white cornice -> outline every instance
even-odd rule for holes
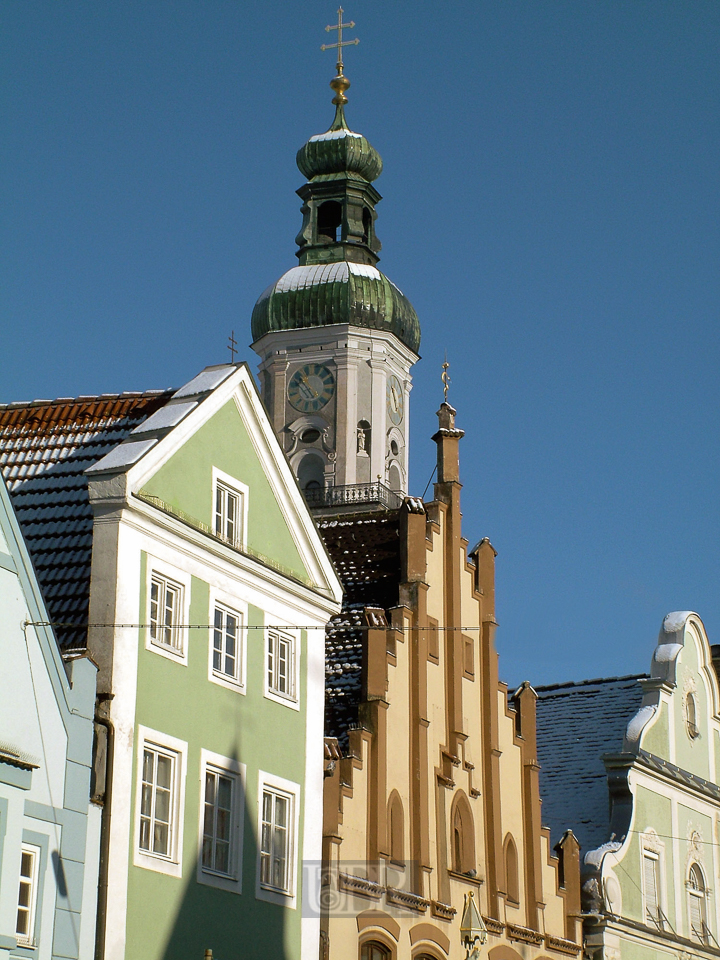
[[[121,523],[152,539],[164,542],[175,552],[214,570],[223,576],[240,581],[255,591],[295,606],[299,606],[309,625],[315,621],[319,626],[328,618],[338,612],[339,604],[332,598],[246,555],[140,500],[133,498],[114,517],[114,522]]]

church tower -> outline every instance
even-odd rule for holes
[[[376,267],[381,246],[376,233],[376,206],[381,198],[373,183],[383,170],[381,157],[364,136],[349,129],[344,114],[348,81],[338,60],[338,75],[333,79],[335,118],[328,131],[312,137],[297,153],[297,165],[307,181],[297,192],[302,200],[303,223],[296,239],[299,263],[264,291],[254,307],[252,318],[253,349],[260,355],[261,393],[273,426],[309,503],[339,502],[358,485],[380,484],[398,492],[407,491],[408,463],[410,368],[417,361],[421,327],[409,299]]]

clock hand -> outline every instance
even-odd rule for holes
[[[301,371],[301,377],[303,381],[306,386],[313,394],[315,399],[319,398],[319,393],[313,389],[309,382],[307,375]]]

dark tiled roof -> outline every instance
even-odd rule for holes
[[[16,513],[31,556],[51,620],[56,623],[83,623],[87,622],[92,538],[92,516],[84,470],[128,436],[131,430],[165,403],[172,395],[172,391],[145,392],[0,405],[0,468],[6,481]],[[80,646],[86,643],[85,631],[56,630],[60,646]]]
[[[626,726],[641,706],[642,692],[638,676],[623,677],[537,687],[537,749],[540,766],[540,789],[542,800],[542,824],[550,828],[553,845],[559,840],[566,829],[572,829],[581,844],[583,853],[596,848],[609,839],[609,796],[605,769],[601,758],[603,754],[621,752]]]
[[[386,610],[398,605],[398,586],[400,573],[399,538],[399,510],[348,516],[333,516],[318,518],[317,524],[344,589],[342,612],[330,622],[326,638],[326,704],[325,719],[326,735],[338,737],[343,749],[347,746],[348,729],[358,722],[358,708],[362,694],[362,661],[363,631],[358,628],[364,623],[363,611],[366,606],[378,607]]]

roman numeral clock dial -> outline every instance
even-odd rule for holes
[[[404,403],[402,387],[397,376],[391,375],[387,382],[387,407],[388,415],[392,423],[397,426],[402,422],[404,410]]]
[[[288,400],[292,407],[300,412],[307,413],[317,412],[326,405],[333,396],[335,385],[334,377],[330,370],[324,365],[315,363],[306,365],[296,370],[290,380],[287,392]]]

